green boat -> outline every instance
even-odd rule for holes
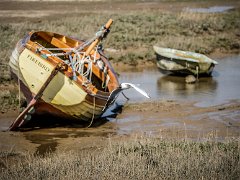
[[[157,65],[160,70],[164,72],[168,72],[178,74],[182,74],[203,75],[211,75],[213,69],[218,63],[217,61],[213,60],[202,54],[188,51],[183,51],[174,49],[158,47],[159,46],[153,46],[155,53],[156,51],[157,59]]]

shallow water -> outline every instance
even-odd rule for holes
[[[213,7],[205,8],[185,8],[185,11],[190,12],[206,13],[221,13],[235,8],[232,6],[211,6]]]
[[[136,102],[142,101],[165,100],[177,100],[192,101],[196,102],[195,106],[205,107],[217,105],[228,102],[228,101],[238,99],[240,98],[240,55],[220,59],[216,59],[219,63],[215,67],[211,77],[200,77],[198,82],[193,84],[189,84],[185,83],[185,77],[182,77],[170,75],[165,75],[158,71],[158,69],[156,68],[149,70],[137,71],[133,72],[122,72],[119,78],[120,82],[130,82],[135,84],[139,84],[139,87],[147,91],[151,98],[152,99],[148,100],[142,96],[132,89],[125,91],[125,94],[129,97],[131,101]]]

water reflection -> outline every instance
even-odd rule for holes
[[[192,95],[197,96],[195,95],[202,94],[200,95],[207,94],[214,94],[217,88],[217,82],[214,78],[210,77],[202,77],[195,83],[189,84],[185,82],[185,77],[169,75],[165,75],[165,76],[160,77],[157,82],[157,88],[158,88],[160,92],[164,92],[165,94],[173,97],[176,96],[188,97]]]
[[[201,106],[203,107],[216,105],[224,103],[230,100],[239,99],[240,95],[240,70],[240,55],[236,56],[233,56],[221,59],[216,59],[219,63],[214,69],[211,77],[200,77],[198,82],[194,84],[186,84],[184,77],[173,76],[165,75],[159,72],[157,68],[148,70],[144,70],[141,72],[137,71],[125,72],[121,72],[120,78],[120,82],[130,82],[136,84],[140,84],[140,87],[147,91],[151,97],[150,101],[155,100],[162,100],[166,99],[177,100],[186,100],[193,101],[197,102],[196,106]],[[135,91],[131,89],[126,91],[125,94],[129,97],[131,102],[137,102],[146,101],[146,98],[140,95]]]
[[[205,13],[221,13],[235,8],[232,6],[211,6],[213,7],[205,8],[185,8],[184,11],[190,12]]]

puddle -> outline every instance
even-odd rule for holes
[[[231,100],[240,98],[240,70],[240,55],[226,58],[220,59],[216,59],[219,63],[214,69],[211,77],[200,77],[198,82],[191,84],[186,84],[184,77],[165,75],[159,72],[157,68],[149,70],[144,70],[140,72],[122,72],[120,76],[120,82],[129,82],[140,85],[139,87],[147,91],[152,99],[148,100],[139,94],[135,91],[131,89],[124,92],[129,97],[131,102],[140,102],[158,100],[175,100],[197,102],[195,105],[199,107],[206,107],[213,106],[225,103]]]
[[[222,13],[227,11],[230,10],[234,9],[234,7],[232,6],[211,6],[213,7],[205,8],[185,8],[184,11],[190,12],[205,13]]]
[[[52,153],[56,151],[60,140],[65,139],[71,142],[71,139],[78,139],[81,141],[80,139],[83,138],[90,137],[88,138],[101,137],[108,137],[116,134],[116,131],[110,130],[105,128],[105,129],[101,127],[100,129],[96,128],[97,129],[85,129],[72,127],[72,128],[63,127],[61,128],[56,127],[56,128],[43,129],[39,129],[34,131],[25,132],[23,133],[25,138],[32,143],[37,145],[36,148],[35,154],[43,156],[49,153]]]
[[[115,135],[116,131],[114,126],[111,122],[105,125],[104,125],[107,121],[103,119],[102,121],[96,122],[92,126],[92,128],[87,128],[88,124],[81,122],[71,121],[64,119],[62,119],[48,115],[44,115],[40,116],[32,117],[32,121],[30,121],[20,129],[22,134],[26,140],[35,145],[36,149],[35,154],[38,155],[43,156],[49,153],[55,152],[60,144],[61,140],[65,140],[71,142],[72,139],[90,138],[99,137],[107,137],[111,135]]]

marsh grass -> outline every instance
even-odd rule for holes
[[[109,143],[104,149],[91,149],[83,151],[67,152],[61,152],[51,153],[43,157],[31,155],[27,155],[19,159],[14,165],[7,163],[7,158],[1,163],[5,166],[0,170],[2,179],[238,179],[240,176],[240,144],[239,139],[231,139],[224,142],[219,142],[212,140],[201,142],[195,142],[187,140],[181,140],[171,139],[165,140],[155,137],[136,136],[129,138],[115,141],[114,139],[109,138]]]
[[[56,19],[52,19],[35,21],[25,21],[18,23],[4,23],[0,25],[0,32],[1,64],[8,62],[10,54],[16,42],[28,32],[32,30],[38,30],[51,31],[83,39],[91,38],[100,27],[111,17],[114,21],[111,32],[104,42],[104,46],[119,50],[119,53],[108,53],[112,61],[117,62],[122,61],[131,64],[131,61],[154,60],[155,56],[153,51],[152,46],[156,44],[166,47],[192,51],[209,54],[217,50],[221,50],[227,52],[234,50],[239,52],[240,46],[240,41],[238,29],[240,29],[240,21],[239,23],[240,12],[237,10],[219,14],[209,14],[189,12],[182,11],[182,12],[171,13],[145,10],[146,11],[134,11],[126,13],[118,14],[114,12],[107,12],[100,14],[96,13],[88,14],[74,14]]]
[[[20,104],[19,98],[19,94],[18,89],[13,83],[14,82],[8,82],[8,84],[1,84],[0,87],[1,88],[0,95],[0,113],[5,113],[9,111],[9,110],[13,110],[13,111],[18,109]],[[21,101],[23,101],[23,100],[21,97]],[[22,95],[20,96],[23,97]]]

